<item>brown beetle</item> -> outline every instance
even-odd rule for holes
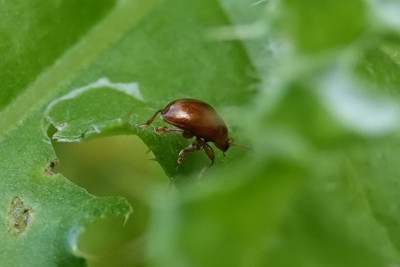
[[[232,144],[232,140],[228,136],[228,132],[226,124],[212,107],[208,104],[200,100],[184,98],[176,100],[170,103],[163,109],[157,110],[153,116],[144,124],[140,125],[140,127],[144,127],[150,125],[154,120],[158,113],[161,113],[161,116],[164,121],[175,126],[174,128],[162,127],[158,127],[154,130],[158,133],[171,132],[176,132],[181,133],[183,137],[189,139],[193,137],[197,138],[187,147],[180,151],[177,161],[179,165],[183,162],[184,156],[188,153],[197,151],[203,149],[211,160],[211,164],[202,171],[203,174],[207,169],[213,165],[214,161],[214,151],[208,142],[213,142],[215,146],[224,152],[227,151]]]

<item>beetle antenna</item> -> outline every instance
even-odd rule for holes
[[[233,138],[228,138],[229,145],[240,147],[248,150],[254,152],[254,150],[249,147],[246,146],[233,143],[234,142]]]
[[[253,152],[255,151],[251,148],[246,146],[233,143],[230,143],[231,146],[235,146],[243,148]]]

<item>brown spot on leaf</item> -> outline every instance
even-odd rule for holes
[[[55,158],[54,160],[49,163],[46,167],[44,173],[45,171],[45,174],[52,176],[54,175],[53,170],[55,166],[59,164],[59,162],[58,158]]]
[[[8,212],[8,231],[13,234],[18,235],[24,232],[28,226],[28,225],[31,220],[33,215],[33,211],[32,208],[26,206],[26,205],[18,196],[14,196],[12,200]]]

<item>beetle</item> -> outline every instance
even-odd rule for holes
[[[158,127],[154,130],[158,133],[171,132],[176,132],[182,134],[183,137],[189,139],[195,136],[195,140],[187,147],[180,151],[177,162],[180,166],[186,154],[200,150],[204,150],[211,161],[210,165],[202,170],[201,174],[213,165],[215,154],[213,148],[207,143],[210,142],[214,143],[217,148],[224,152],[228,150],[231,145],[237,145],[232,143],[232,139],[228,137],[228,130],[226,125],[222,118],[217,113],[213,107],[202,101],[189,98],[176,99],[170,103],[163,109],[158,109],[146,123],[139,125],[141,127],[150,126],[158,114],[161,113],[161,118],[166,122],[174,126],[173,128],[165,127]],[[247,147],[241,146],[247,149]]]

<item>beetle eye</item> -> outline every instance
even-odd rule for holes
[[[234,142],[233,138],[228,138],[228,143],[231,144]]]

